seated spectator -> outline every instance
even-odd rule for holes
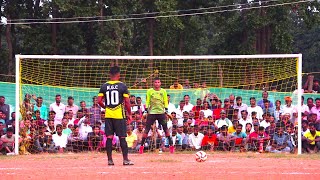
[[[74,125],[79,125],[79,122],[83,120],[85,118],[85,114],[83,109],[79,109],[81,110],[78,110],[76,119],[74,121]],[[106,114],[101,114],[103,113],[99,114],[104,117],[105,115]]]
[[[224,110],[222,110],[220,115],[220,119],[216,120],[215,123],[218,128],[220,128],[225,125],[225,126],[230,127],[228,126],[232,126],[232,122],[227,118],[226,113]]]
[[[218,142],[218,147],[224,151],[228,151],[232,150],[233,152],[234,148],[234,140],[235,140],[234,136],[228,133],[228,126],[224,125],[220,128],[220,132],[217,136]]]
[[[177,125],[182,126],[183,118],[183,112],[185,111],[184,108],[185,103],[184,100],[181,100],[178,107],[175,112],[176,114],[177,120],[178,118],[179,124]]]
[[[305,143],[307,144],[303,145],[306,147],[308,153],[317,153],[320,148],[320,132],[318,131],[316,131],[315,126],[313,123],[310,123],[309,126],[309,132],[306,132],[304,135],[304,136],[306,139]]]
[[[288,134],[289,138],[288,142],[288,146],[290,147],[292,153],[295,149],[296,149],[298,141],[297,133],[294,128],[288,127],[286,129],[286,133]]]
[[[209,109],[209,105],[207,101],[206,100],[203,104],[203,109],[199,112],[204,112],[204,117],[207,118],[209,117],[207,116],[212,116],[213,114],[212,110]]]
[[[37,110],[33,113],[35,114],[35,118],[34,121],[36,125],[36,126],[40,127],[38,126],[43,126],[45,121],[47,120],[41,118],[40,116],[40,112],[41,111]]]
[[[217,108],[213,110],[213,118],[216,119],[220,119],[220,115],[222,110],[224,110],[222,107],[222,102],[223,101],[219,100],[217,102]]]
[[[289,126],[292,128],[294,127],[294,124],[288,119],[290,119],[290,115],[291,114],[287,113],[283,115],[281,121],[281,123],[283,123],[285,127],[285,128]]]
[[[56,129],[57,133],[52,135],[52,139],[54,144],[54,149],[61,153],[65,151],[64,150],[66,147],[68,142],[67,137],[68,136],[62,133],[63,128],[62,130],[62,125],[60,124],[59,123],[56,127]]]
[[[170,86],[170,89],[183,89],[183,87],[180,83],[179,85],[179,81],[177,80],[175,81],[174,81],[173,85]]]
[[[269,125],[265,130],[265,131],[270,137],[271,140],[276,132],[276,125],[275,121],[271,121],[270,123],[270,127]]]
[[[274,134],[271,144],[271,146],[268,146],[265,150],[273,153],[290,152],[291,150],[290,146],[288,145],[289,139],[290,138],[288,134],[284,132],[284,127],[280,127],[282,126],[278,127],[277,128],[277,133]]]
[[[144,131],[144,126],[142,122],[141,122],[137,124],[137,128],[133,130],[133,133],[137,135],[137,143],[136,150],[137,152],[140,148],[143,135]],[[146,140],[144,147],[146,151],[147,148],[148,150],[149,145]]]
[[[27,155],[30,154],[28,150],[29,150],[30,146],[30,143],[31,139],[29,135],[28,135],[30,132],[28,127],[27,129],[27,126],[23,128],[20,128],[19,137],[20,135],[19,146],[19,154],[23,155]],[[26,120],[25,122],[29,121],[30,123],[30,120]]]
[[[50,134],[51,132],[51,136],[52,135],[56,133],[56,126],[55,128],[54,120],[48,120],[48,125],[47,130]]]
[[[259,128],[259,124],[255,123],[254,124],[255,131],[250,134],[249,137],[250,149],[255,151],[258,150],[261,152],[265,150],[267,144],[269,143],[270,137],[264,130],[265,130],[264,127],[260,126]]]
[[[192,111],[193,111],[195,115],[194,118],[197,119],[199,118],[199,114],[202,109],[203,111],[202,101],[199,97],[196,102],[196,106],[193,106]]]
[[[80,123],[79,127],[79,131],[81,135],[81,136],[85,142],[87,141],[88,133],[92,132],[92,127],[90,125],[90,120],[87,118],[86,118],[82,121],[84,122],[78,122]]]
[[[248,137],[253,131],[254,131],[252,127],[252,123],[247,123],[245,129],[245,131],[244,131]]]
[[[128,147],[129,152],[136,152],[137,140],[137,136],[134,132],[133,134],[133,127],[132,125],[128,125],[127,128],[127,135],[126,140]]]
[[[40,126],[39,129],[38,141],[39,143],[39,151],[42,152],[49,152],[49,148],[52,143],[53,143],[52,138],[52,137],[51,133],[47,131],[47,129],[46,125],[42,125],[44,126]]]
[[[0,122],[0,138],[1,136],[6,134],[6,130],[5,125],[3,122]]]
[[[219,146],[218,145],[217,136],[214,131],[214,128],[210,127],[208,129],[208,133],[205,135],[204,136],[202,141],[201,146],[203,150],[209,150],[213,151],[215,147]]]
[[[13,123],[14,125],[15,117],[15,112],[12,112],[11,115],[11,119],[5,122],[5,124],[7,128],[14,126]]]
[[[202,111],[200,111],[198,119],[195,120],[195,125],[197,125],[201,127],[202,126],[208,125],[207,124],[206,120],[207,122],[207,120],[204,116],[204,112]]]
[[[73,131],[69,128],[68,127],[68,120],[66,119],[62,119],[62,129],[63,129],[62,133],[67,135],[68,137],[72,132]]]
[[[234,113],[234,109],[232,105],[231,107],[230,99],[226,98],[224,101],[224,109],[226,113],[228,119],[232,119]]]
[[[182,139],[181,135],[177,133],[177,129],[175,126],[172,130],[171,137],[173,142],[173,146],[174,146],[176,150],[182,150]],[[168,138],[165,137],[165,139],[164,137],[165,141],[163,151],[168,152],[169,152],[169,142]]]
[[[238,116],[239,112],[239,109],[235,109],[234,108],[233,113],[232,119],[229,120],[233,121],[235,120],[239,121],[240,119],[239,114]]]
[[[239,121],[238,120],[234,120],[233,119],[232,124],[231,126],[228,126],[228,133],[230,134],[234,134],[232,133],[236,132],[237,127],[239,123]]]
[[[235,146],[240,146],[241,149],[239,150],[243,151],[245,149],[243,149],[245,145],[247,136],[248,135],[244,132],[242,132],[242,124],[238,124],[235,132],[232,134],[235,138]]]
[[[88,133],[88,140],[89,148],[92,152],[93,151],[99,152],[103,146],[103,135],[100,131],[100,127],[96,125],[92,128],[93,131]]]
[[[253,119],[249,118],[248,113],[246,110],[243,110],[241,113],[241,117],[239,121],[239,124],[242,124],[243,128],[243,130],[241,131],[245,132],[246,130],[247,123],[250,123],[252,126],[252,120]]]
[[[189,135],[184,132],[182,127],[178,127],[177,129],[177,133],[181,136],[182,142],[182,150],[188,149],[187,148],[189,145]]]
[[[265,113],[263,116],[263,120],[260,122],[260,126],[263,126],[265,129],[270,126],[270,117],[271,117],[270,113]]]
[[[81,135],[79,131],[79,127],[78,125],[74,125],[72,131],[72,132],[68,137],[68,143],[71,147],[73,152],[78,152],[83,150],[83,137],[81,137]]]
[[[197,150],[201,149],[201,144],[204,136],[203,134],[199,132],[199,126],[194,126],[193,131],[193,133],[189,135],[189,147],[193,150]]]
[[[5,155],[8,154],[14,154],[14,149],[15,135],[13,134],[13,130],[12,128],[8,128],[7,130],[7,134],[1,136],[0,142],[2,143],[2,146],[0,146],[0,152]]]

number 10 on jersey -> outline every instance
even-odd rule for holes
[[[106,105],[118,105],[119,103],[119,92],[117,90],[113,90],[111,91],[106,91]]]

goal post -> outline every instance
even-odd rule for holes
[[[44,103],[49,107],[50,101],[53,102],[53,96],[60,94],[66,99],[67,96],[75,96],[75,104],[78,104],[81,100],[90,98],[98,93],[100,85],[108,80],[108,75],[107,73],[110,66],[119,65],[122,73],[122,81],[128,85],[130,93],[140,96],[144,101],[145,97],[146,88],[150,88],[153,77],[160,77],[162,83],[162,87],[168,89],[168,93],[173,96],[172,100],[177,106],[184,94],[191,95],[193,105],[197,97],[202,97],[208,92],[215,94],[221,99],[227,98],[231,94],[245,98],[245,103],[248,104],[250,96],[255,96],[257,100],[261,98],[262,90],[267,90],[275,98],[283,99],[284,96],[300,97],[292,99],[295,106],[301,104],[302,88],[302,54],[271,54],[269,55],[224,55],[182,56],[96,56],[74,55],[16,55],[16,112],[18,113],[20,108],[25,93],[46,96]],[[182,85],[187,78],[194,85],[203,83],[208,87],[177,90],[169,90],[169,88],[177,79]],[[301,154],[301,107],[297,106],[298,112],[298,154]],[[15,153],[18,154],[19,148],[18,138],[19,130],[19,118],[21,121],[21,114],[16,113],[16,129]],[[297,94],[292,93],[298,89]],[[271,92],[272,89],[278,92]]]

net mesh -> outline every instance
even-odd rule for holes
[[[67,104],[67,96],[73,96],[75,104],[79,106],[80,101],[86,101],[89,108],[92,104],[92,97],[97,95],[101,85],[108,80],[108,71],[111,66],[118,65],[121,69],[121,79],[129,88],[130,94],[141,97],[143,105],[145,103],[146,89],[152,87],[152,79],[155,77],[160,77],[162,83],[162,87],[166,88],[171,97],[171,102],[177,107],[185,94],[190,95],[190,102],[195,105],[197,97],[202,99],[209,94],[215,94],[221,99],[228,98],[230,94],[243,97],[243,103],[249,104],[249,97],[261,98],[262,90],[269,91],[269,96],[273,102],[278,99],[282,101],[285,96],[293,96],[292,92],[297,89],[297,58],[285,58],[280,56],[276,58],[245,58],[215,59],[189,59],[186,57],[179,59],[148,59],[119,59],[115,60],[97,59],[54,59],[43,59],[39,58],[25,59],[21,59],[20,64],[20,77],[21,89],[20,94],[21,102],[25,94],[34,94],[43,97],[44,104],[48,107],[54,100],[56,94],[62,95],[62,103]],[[183,85],[186,79],[190,82],[191,88],[182,90],[168,89],[177,81]],[[166,142],[161,138],[156,138],[150,137],[150,144],[154,149],[161,147]],[[89,150],[87,140],[69,144],[73,147]],[[293,103],[297,104],[296,98]],[[207,146],[205,150],[211,149]],[[98,141],[104,141],[103,138]]]

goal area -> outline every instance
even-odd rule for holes
[[[147,89],[152,87],[153,79],[159,77],[162,84],[162,88],[165,88],[170,96],[170,102],[177,107],[185,95],[189,95],[191,104],[195,105],[198,98],[209,100],[216,97],[222,101],[232,95],[236,96],[241,96],[243,103],[250,105],[250,98],[254,97],[258,100],[262,99],[262,92],[267,91],[271,102],[275,104],[274,100],[281,100],[283,106],[285,96],[290,96],[293,100],[292,104],[297,105],[301,104],[302,86],[302,54],[274,54],[272,55],[217,55],[195,56],[96,56],[74,55],[16,55],[16,101],[15,106],[16,112],[21,112],[20,108],[25,98],[26,94],[34,95],[43,98],[43,103],[48,109],[50,104],[54,102],[57,94],[61,95],[62,103],[66,105],[68,96],[72,96],[75,104],[79,106],[81,101],[86,101],[89,108],[92,104],[92,98],[98,95],[99,89],[102,84],[108,81],[109,75],[109,68],[113,66],[119,66],[121,70],[121,81],[125,83],[129,89],[129,94],[141,98],[144,105]],[[301,154],[301,107],[297,106],[298,147],[298,154]],[[19,121],[24,120],[24,113],[16,113],[16,120],[15,133],[19,132]],[[16,136],[15,152],[18,154],[19,147],[18,140],[18,136]],[[172,89],[176,83],[186,87],[182,89]],[[32,99],[30,103],[36,103]]]

